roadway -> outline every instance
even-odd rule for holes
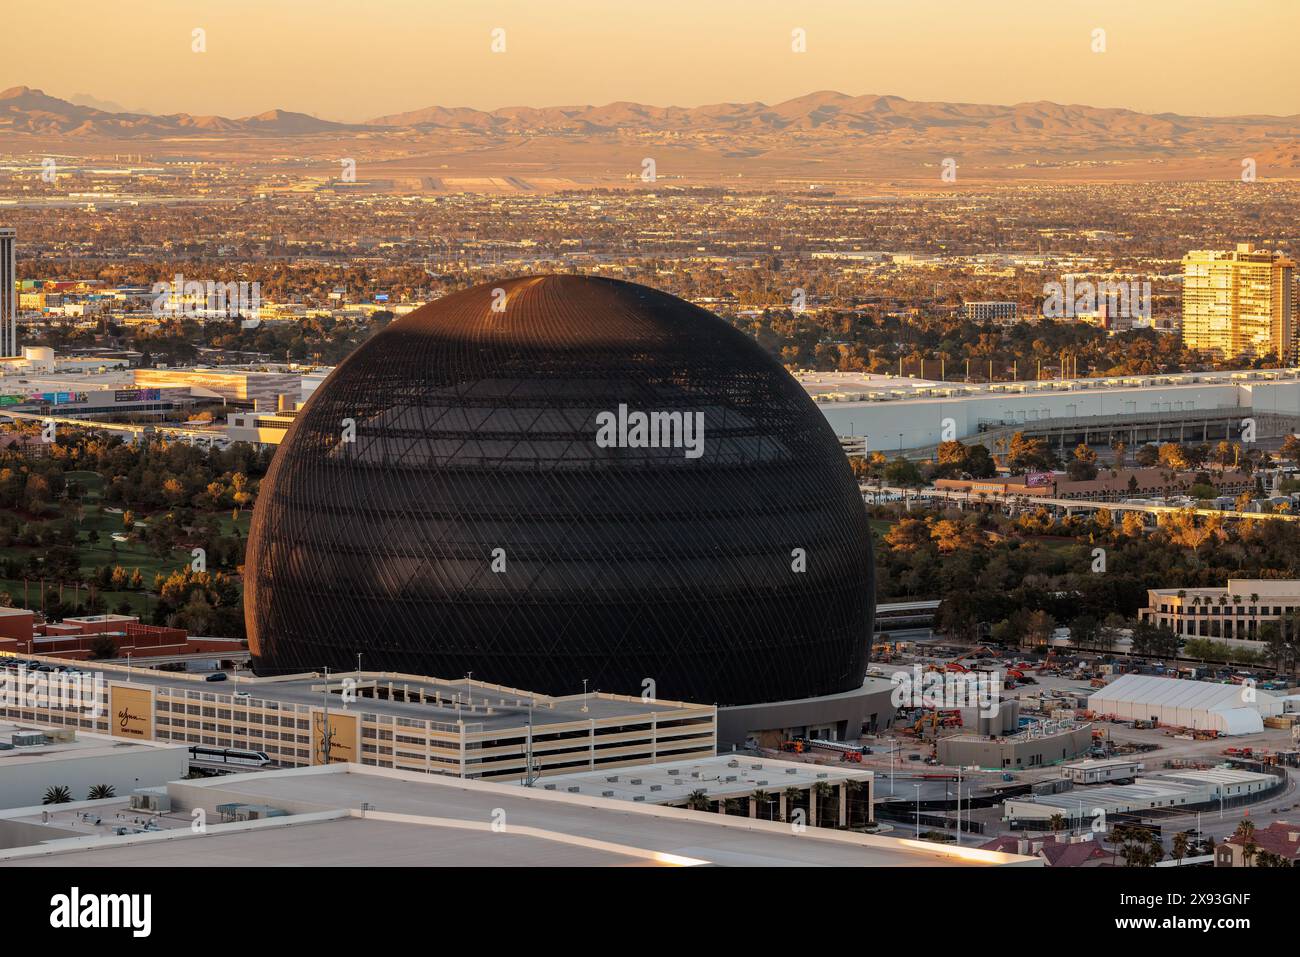
[[[130,665],[139,670],[150,670],[161,664],[186,664],[198,661],[204,661],[218,664],[223,661],[246,663],[251,661],[251,652],[246,649],[234,649],[230,651],[203,653],[190,653],[168,656],[152,656],[128,658],[124,657],[100,660],[95,663],[114,664],[125,666]]]
[[[963,506],[967,504],[1001,504],[1012,510],[1040,507],[1064,510],[1067,515],[1075,511],[1091,512],[1103,509],[1114,512],[1123,511],[1134,511],[1158,516],[1190,512],[1200,516],[1213,516],[1233,520],[1252,520],[1269,519],[1295,522],[1300,520],[1300,513],[1268,513],[1148,504],[1139,504],[1055,498],[1047,496],[1009,495],[987,492],[976,493],[928,488],[918,489],[883,486],[879,487],[863,486],[863,499],[872,504],[901,500],[907,508],[914,501],[929,503],[939,500]]]
[[[185,441],[221,447],[229,444],[229,438],[225,430],[193,428],[161,424],[119,423],[46,414],[5,411],[0,418],[66,425],[79,428],[123,433],[131,436],[133,440],[152,435],[175,437]]]

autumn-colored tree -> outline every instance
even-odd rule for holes
[[[903,518],[892,526],[883,538],[892,550],[904,552],[911,552],[928,544],[931,538],[929,528],[924,520],[908,518]]]
[[[1186,448],[1177,443],[1170,442],[1160,445],[1158,453],[1158,462],[1163,465],[1175,471],[1184,471],[1192,465]]]

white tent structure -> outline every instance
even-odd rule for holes
[[[1088,707],[1096,714],[1113,715],[1126,720],[1153,720],[1160,724],[1204,730],[1216,730],[1222,735],[1238,735],[1262,732],[1264,717],[1281,714],[1284,706],[1278,698],[1253,687],[1141,675],[1125,675],[1090,696]]]

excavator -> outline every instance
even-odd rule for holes
[[[924,739],[927,726],[928,725],[931,738],[937,736],[937,728],[961,727],[963,724],[960,711],[956,710],[934,710],[922,713],[911,726],[904,727],[904,731],[914,734],[918,737]]]

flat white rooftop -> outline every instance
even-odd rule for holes
[[[950,401],[955,398],[974,398],[1007,395],[1070,393],[1092,390],[1140,390],[1185,387],[1230,386],[1269,383],[1300,383],[1300,368],[1232,370],[1167,374],[1088,377],[1062,379],[968,382],[953,377],[942,380],[887,374],[798,370],[794,376],[815,401],[838,403],[866,403],[913,398],[920,400],[940,398]],[[927,369],[933,372],[935,363],[929,363]],[[954,375],[960,370],[955,366],[951,371]]]
[[[1062,770],[1097,770],[1116,767],[1128,767],[1142,764],[1142,759],[1120,758],[1088,759],[1067,763],[1061,765]]]
[[[152,740],[126,740],[75,728],[76,739],[72,741],[51,741],[37,746],[16,746],[11,749],[0,750],[0,775],[7,769],[26,762],[97,756],[160,749],[183,749],[184,745]],[[10,744],[15,733],[60,733],[63,729],[32,723],[19,723],[3,720],[0,724],[0,744]]]
[[[1171,779],[1209,784],[1217,787],[1258,784],[1269,780],[1271,775],[1225,767],[1217,767],[1208,769],[1192,770],[1179,770],[1168,775]]]
[[[564,793],[608,797],[616,799],[661,804],[685,801],[696,790],[705,792],[711,800],[748,796],[759,790],[775,793],[790,787],[805,789],[823,780],[834,787],[847,781],[868,782],[874,774],[858,765],[822,765],[724,754],[702,759],[674,761],[603,771],[591,771],[549,776],[539,779],[533,787]]]
[[[203,806],[209,810],[206,834],[183,830],[141,835],[75,838],[0,852],[0,866],[209,866],[566,865],[706,864],[740,866],[919,866],[1042,865],[1037,858],[812,827],[797,831],[786,824],[479,781],[341,764],[171,783],[167,786],[175,807]],[[217,824],[216,805],[234,803],[266,805],[290,811],[286,816],[233,824]]]
[[[1201,771],[1180,771],[1165,777],[1138,778],[1132,784],[1080,788],[1055,794],[1037,795],[1032,799],[1010,799],[1004,802],[1004,817],[1047,817],[1056,812],[1078,817],[1091,815],[1097,807],[1110,812],[1121,812],[1176,808],[1215,800],[1222,789],[1229,786],[1241,786],[1251,792],[1260,790],[1273,779],[1270,775],[1220,768]]]
[[[128,796],[120,795],[113,798],[94,801],[82,801],[53,805],[0,810],[0,822],[23,824],[47,832],[48,836],[36,835],[43,840],[57,840],[72,837],[113,837],[118,830],[143,831],[146,827],[156,830],[189,829],[193,821],[187,812],[174,812],[166,814],[151,814],[130,808]],[[7,840],[17,839],[11,830],[6,830]]]
[[[1123,812],[1149,809],[1162,806],[1175,806],[1200,803],[1207,799],[1207,788],[1195,783],[1138,778],[1133,784],[1092,787],[1053,794],[1036,795],[1033,799],[1012,799],[1004,802],[1005,816],[1033,816],[1046,817],[1058,812],[1080,816],[1090,816],[1098,809]],[[1035,812],[1034,808],[1042,808],[1041,812]]]

